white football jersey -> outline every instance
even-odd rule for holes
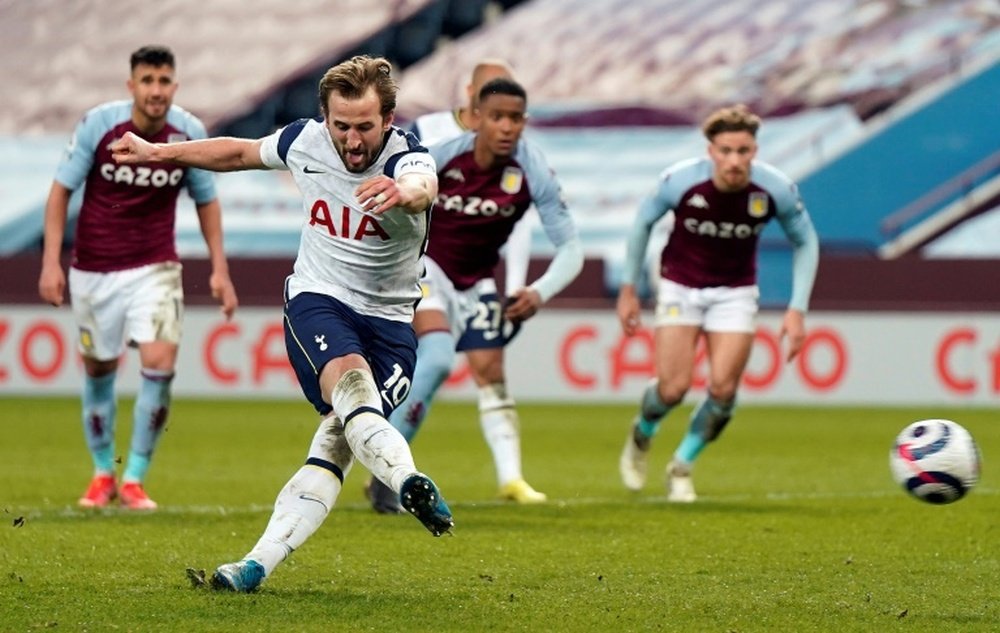
[[[376,161],[363,173],[349,173],[336,149],[324,123],[315,119],[301,119],[264,138],[261,148],[261,159],[268,168],[289,170],[303,197],[305,220],[294,270],[287,283],[288,298],[306,292],[330,295],[362,314],[398,321],[411,321],[414,307],[421,294],[418,285],[427,233],[429,211],[415,214],[400,208],[391,209],[379,216],[364,211],[355,197],[355,189],[365,181],[382,173],[395,179],[406,173],[437,174],[434,161],[413,136],[396,127],[387,131],[383,148]]]
[[[468,130],[460,121],[457,110],[448,110],[425,114],[418,117],[413,121],[412,131],[422,145],[427,146],[457,137]]]

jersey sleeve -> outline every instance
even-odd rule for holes
[[[576,226],[567,206],[557,177],[538,148],[522,139],[521,144],[525,150],[524,160],[525,174],[532,196],[532,201],[536,208],[544,230],[550,241],[557,247],[577,238]]]
[[[60,161],[55,174],[55,180],[70,190],[75,190],[82,186],[88,175],[93,164],[97,144],[108,129],[102,123],[100,113],[95,109],[87,113],[77,125]]]
[[[442,169],[457,156],[470,150],[474,146],[475,136],[475,132],[466,132],[452,138],[434,143],[420,142],[426,147],[438,166]]]
[[[302,132],[309,119],[300,119],[286,126],[263,138],[260,149],[260,157],[264,165],[270,169],[289,170],[289,166],[287,163],[289,150],[292,144]]]
[[[436,175],[437,170],[435,161],[431,154],[422,148],[417,150],[404,152],[395,155],[388,160],[385,167],[385,175],[397,180],[402,176],[406,174],[411,174]]]
[[[669,211],[676,207],[683,191],[680,191],[679,179],[675,177],[674,171],[669,168],[662,172],[656,189],[644,198],[640,205],[638,212],[629,234],[626,249],[626,256],[622,283],[633,285],[637,283],[641,272],[653,226]]]
[[[199,205],[208,203],[217,198],[214,173],[206,170],[192,167],[187,169],[186,178],[186,187],[189,194],[195,203]],[[187,135],[189,139],[198,140],[207,138],[206,128],[200,120],[192,115],[187,115],[182,129]]]
[[[793,246],[792,292],[789,307],[804,312],[808,311],[809,300],[815,280],[819,257],[819,240],[811,219],[794,182],[786,178],[770,192],[776,203],[775,216],[783,231]]]

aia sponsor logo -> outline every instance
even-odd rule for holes
[[[310,226],[323,226],[330,237],[338,237],[346,239],[362,240],[368,237],[376,237],[383,241],[391,239],[389,235],[376,218],[365,214],[352,214],[351,208],[347,206],[342,206],[340,216],[336,217],[325,200],[320,199],[314,202],[310,211]]]

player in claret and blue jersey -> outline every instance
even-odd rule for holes
[[[543,304],[569,284],[580,271],[584,260],[575,226],[562,198],[560,186],[539,149],[521,135],[525,125],[527,98],[523,86],[503,76],[484,83],[478,96],[478,130],[428,148],[438,166],[439,189],[433,210],[422,282],[424,296],[414,316],[414,328],[420,340],[411,394],[389,420],[410,441],[415,436],[439,387],[450,373],[457,350],[465,353],[479,390],[480,424],[494,457],[500,497],[520,503],[544,502],[547,496],[533,489],[522,476],[518,416],[506,386],[502,351],[518,324],[533,316]],[[520,218],[532,203],[537,209],[545,232],[557,250],[545,273],[530,285],[516,290],[504,302],[492,276],[503,246]]]
[[[79,344],[85,371],[82,401],[84,431],[96,472],[79,503],[83,507],[105,507],[118,496],[123,507],[148,511],[157,508],[142,486],[155,446],[166,424],[180,336],[183,304],[181,269],[173,238],[177,197],[185,186],[195,202],[211,263],[210,287],[228,319],[238,305],[223,251],[220,210],[211,173],[174,165],[117,165],[112,159],[110,145],[128,131],[152,141],[168,143],[205,137],[205,128],[197,118],[172,103],[177,87],[174,56],[168,48],[147,45],[131,55],[130,99],[103,104],[88,111],[77,127],[51,187],[45,211],[44,249],[39,291],[43,300],[57,306],[63,303],[67,280],[59,261],[72,191],[84,186],[69,274],[70,299],[79,330]],[[115,377],[125,341],[138,346],[142,379],[134,406],[132,440],[120,487],[115,484]]]
[[[668,500],[687,503],[697,499],[691,476],[692,464],[706,445],[720,435],[733,414],[738,386],[751,352],[758,309],[758,288],[756,284],[756,256],[760,232],[772,218],[777,220],[794,247],[791,299],[783,320],[781,338],[788,337],[787,360],[791,361],[799,352],[805,339],[804,322],[818,261],[818,238],[794,183],[774,167],[754,159],[759,118],[742,105],[717,110],[703,124],[710,157],[682,161],[665,170],[656,191],[643,201],[629,240],[624,278],[616,309],[625,335],[632,336],[639,327],[640,304],[635,291],[652,226],[670,211],[674,216],[673,230],[662,253],[655,319],[656,378],[643,393],[638,417],[629,432],[618,466],[625,486],[636,491],[645,484],[649,447],[660,421],[680,402],[691,385],[698,342],[704,336],[709,366],[707,397],[694,409],[689,428],[668,465]]]

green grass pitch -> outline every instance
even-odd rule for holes
[[[410,516],[376,516],[362,499],[363,467],[355,466],[335,509],[319,532],[275,572],[255,595],[220,594],[188,585],[185,567],[207,568],[242,557],[260,535],[277,491],[303,460],[317,420],[303,402],[177,400],[146,486],[162,509],[152,514],[78,510],[74,505],[91,475],[75,399],[4,399],[0,411],[0,631],[124,631],[814,631],[996,631],[1000,626],[1000,501],[995,456],[1000,454],[1000,413],[992,410],[742,407],[720,441],[704,453],[695,474],[700,500],[689,507],[666,504],[661,474],[684,428],[689,408],[673,412],[653,445],[650,482],[642,493],[631,494],[620,485],[616,463],[634,407],[613,405],[521,405],[526,478],[552,498],[546,506],[520,507],[496,502],[493,466],[471,403],[437,403],[414,447],[417,465],[436,479],[455,513],[455,535],[434,539]],[[891,482],[886,458],[894,436],[908,422],[927,417],[952,417],[972,431],[984,455],[983,479],[967,499],[938,508],[909,498]],[[118,453],[126,453],[131,402],[119,406]]]

